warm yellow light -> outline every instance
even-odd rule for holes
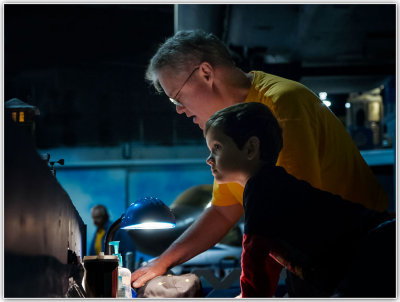
[[[12,118],[15,123],[17,120],[17,112],[12,112]]]
[[[23,123],[24,121],[24,113],[22,110],[19,115],[19,122]]]

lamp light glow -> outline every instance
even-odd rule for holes
[[[126,211],[124,216],[122,217],[121,224],[121,229],[132,229],[147,228],[160,229],[168,228],[175,227],[175,218],[170,210],[162,201],[157,198],[151,197],[146,197],[131,204]]]
[[[141,229],[170,229],[176,227],[175,218],[169,207],[164,204],[160,199],[152,197],[146,197],[136,201],[130,205],[123,215],[111,225],[105,239],[105,255],[111,255],[111,248],[109,245],[118,229],[130,230]]]
[[[143,223],[132,225],[124,227],[121,227],[121,229],[125,229],[129,230],[130,229],[166,229],[175,228],[176,225],[172,223],[168,222],[143,222]]]

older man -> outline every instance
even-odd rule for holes
[[[361,156],[357,148],[341,123],[313,92],[301,84],[293,81],[259,71],[254,71],[247,73],[236,67],[225,45],[213,35],[197,30],[178,32],[161,45],[151,60],[147,70],[146,77],[159,92],[164,92],[175,106],[178,114],[185,114],[203,129],[208,118],[219,109],[242,102],[260,102],[266,104],[277,118],[283,132],[283,148],[277,163],[297,178],[308,181],[314,187],[337,194],[344,198],[379,211],[385,211],[388,205],[388,199],[383,189]],[[243,187],[237,184],[227,184],[219,185],[214,182],[212,206],[205,210],[201,217],[157,259],[132,274],[133,287],[140,287],[148,280],[166,272],[167,269],[184,262],[216,244],[243,215]],[[271,277],[269,287],[272,295],[279,279],[280,266],[271,259],[262,265],[267,266]]]

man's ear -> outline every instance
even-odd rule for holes
[[[202,78],[208,83],[212,83],[214,79],[214,72],[215,72],[214,68],[210,63],[206,62],[202,62],[199,67],[199,71]]]
[[[253,136],[249,138],[245,145],[246,150],[247,154],[247,159],[252,160],[252,159],[259,158],[260,150],[260,142],[258,137],[257,136]]]

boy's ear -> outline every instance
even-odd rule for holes
[[[251,136],[246,143],[245,148],[246,146],[247,158],[249,160],[251,160],[255,158],[259,158],[260,150],[260,142],[258,137],[256,136]]]

